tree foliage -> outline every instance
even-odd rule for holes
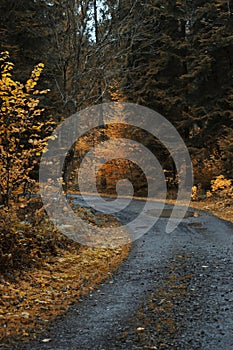
[[[4,200],[8,205],[11,198],[17,198],[19,194],[25,193],[27,186],[34,181],[30,175],[33,170],[38,163],[39,157],[45,148],[48,137],[44,135],[50,131],[51,124],[43,121],[42,116],[43,109],[39,108],[40,97],[47,93],[47,90],[42,91],[36,90],[36,86],[44,66],[41,62],[33,70],[29,79],[24,84],[14,80],[12,76],[13,65],[9,60],[9,54],[6,52],[1,55],[0,62],[1,73],[0,82],[0,99],[1,103],[0,118],[0,151],[0,174],[1,176],[0,191]]]
[[[143,2],[138,1],[122,2],[114,18],[115,24],[114,34],[119,46],[116,50],[126,53],[120,57],[117,63],[122,68],[117,79],[120,83],[121,90],[127,98],[127,100],[145,105],[154,109],[162,114],[175,125],[185,141],[193,157],[203,168],[203,159],[209,159],[216,151],[220,158],[227,152],[226,148],[229,143],[233,123],[232,104],[233,47],[232,42],[232,2],[219,0],[211,1],[154,1],[147,0]],[[228,168],[228,176],[232,176],[231,165],[225,157],[223,168]]]
[[[40,87],[44,90],[48,88],[52,91],[41,100],[41,106],[45,108],[45,115],[52,115],[57,122],[87,106],[105,101],[125,101],[138,103],[149,107],[159,112],[175,125],[189,148],[195,164],[196,179],[201,180],[203,164],[214,164],[213,157],[226,176],[232,177],[231,137],[233,125],[232,118],[232,98],[233,94],[231,81],[233,73],[232,16],[232,1],[219,0],[175,1],[146,0],[142,2],[138,0],[88,0],[24,1],[2,0],[0,6],[2,16],[0,25],[2,49],[10,51],[12,59],[16,66],[14,73],[17,80],[23,81],[33,66],[42,60],[46,64],[40,79]],[[166,155],[149,137],[145,142],[165,156],[163,162],[165,167],[172,168]]]

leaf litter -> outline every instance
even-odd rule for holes
[[[13,344],[21,340],[26,341],[36,338],[38,334],[44,331],[49,325],[53,321],[58,317],[65,314],[71,305],[78,302],[84,295],[89,293],[103,281],[111,277],[112,273],[116,270],[127,256],[130,248],[130,243],[116,248],[95,248],[82,246],[72,241],[66,240],[61,247],[56,247],[56,254],[52,255],[47,251],[35,266],[23,266],[13,271],[8,271],[8,274],[2,274],[0,278],[0,335],[1,349],[5,349],[12,348]],[[95,216],[90,210],[82,208],[75,209],[81,212],[84,219],[94,223],[98,222],[99,227],[106,226],[119,227],[120,225],[116,219],[110,215],[101,215]],[[49,342],[49,339],[44,339],[43,342]]]

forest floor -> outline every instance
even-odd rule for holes
[[[130,244],[116,249],[95,249],[82,247],[75,251],[75,249],[67,251],[60,249],[57,255],[44,260],[39,268],[34,268],[16,271],[13,278],[6,278],[2,276],[0,282],[1,303],[0,308],[1,338],[0,349],[12,349],[14,345],[20,340],[28,341],[36,337],[47,328],[49,327],[50,323],[58,317],[65,314],[72,304],[76,303],[85,295],[97,288],[103,280],[108,280],[126,258],[130,249]],[[224,206],[224,203],[213,199],[209,199],[204,201],[196,201],[191,203],[191,207],[206,211],[226,220],[233,221],[233,208]],[[112,217],[108,215],[97,217],[103,226],[111,222],[111,225],[118,225],[118,222]],[[93,215],[92,220],[96,220]]]
[[[104,280],[111,278],[112,273],[120,266],[123,260],[127,257],[130,246],[129,244],[115,249],[107,248],[96,248],[80,246],[76,243],[67,241],[62,248],[56,248],[56,254],[44,254],[36,265],[31,267],[23,266],[16,269],[8,269],[7,274],[0,275],[0,349],[10,349],[14,348],[14,344],[21,340],[34,339],[40,332],[45,330],[50,323],[58,317],[65,314],[69,307],[95,288]],[[79,214],[90,222],[98,222],[98,227],[109,225],[113,227],[119,225],[118,221],[111,215],[93,215],[89,210],[82,208],[78,208]],[[47,232],[48,236],[54,233]]]

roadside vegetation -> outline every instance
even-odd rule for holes
[[[104,280],[109,278],[127,256],[129,249],[129,245],[114,249],[89,248],[69,239],[56,229],[48,218],[42,202],[38,194],[38,187],[35,172],[38,167],[41,152],[45,151],[53,123],[51,119],[43,121],[43,109],[38,108],[41,96],[48,92],[36,90],[36,86],[43,68],[42,64],[37,65],[32,72],[30,78],[23,84],[13,79],[12,74],[13,65],[9,60],[9,53],[2,53],[0,86],[1,110],[0,119],[1,123],[0,136],[1,140],[0,173],[1,177],[0,192],[0,273],[0,338],[1,346],[12,348],[14,342],[20,339],[31,339],[42,330],[53,320],[60,315],[65,313],[72,303],[77,302],[82,296],[96,288]],[[108,225],[118,226],[118,222],[111,216],[94,216],[90,210],[78,207],[74,209],[85,220],[100,227]]]
[[[233,222],[233,180],[227,179],[222,175],[218,175],[215,179],[211,180],[210,189],[205,192],[203,189],[196,186],[193,187],[192,199],[191,206],[198,209],[207,211],[225,220]]]
[[[188,148],[193,163],[194,181],[191,206],[208,211],[226,220],[233,221],[233,97],[232,82],[233,70],[232,17],[233,10],[230,1],[214,0],[193,2],[167,1],[127,1],[89,0],[85,1],[1,0],[0,9],[0,53],[0,303],[0,342],[7,347],[19,338],[30,339],[57,317],[66,312],[70,305],[95,288],[118,268],[129,252],[130,244],[114,249],[88,248],[68,239],[50,222],[39,195],[38,178],[40,160],[55,128],[70,115],[87,107],[106,102],[132,102],[148,107],[160,113],[175,126]],[[158,158],[166,178],[169,197],[175,199],[178,187],[176,167],[170,154],[156,138],[143,130],[121,124],[116,120],[116,124],[102,125],[79,138],[67,154],[62,175],[64,193],[76,194],[79,190],[77,170],[86,154],[93,146],[112,138],[130,138],[144,145]],[[132,182],[136,196],[147,197],[147,180],[143,171],[127,158],[128,152],[127,148],[121,158],[106,163],[99,171],[97,178],[97,187],[100,193],[115,195],[117,181],[125,178]],[[120,226],[111,215],[94,215],[90,209],[76,207],[77,214],[91,224],[101,226]],[[108,155],[108,149],[104,148],[103,155]]]

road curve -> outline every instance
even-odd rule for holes
[[[198,215],[192,216],[193,209],[190,209],[191,216],[185,218],[176,230],[170,234],[165,233],[167,218],[161,217],[152,229],[133,243],[129,256],[112,278],[101,285],[99,289],[88,295],[68,311],[67,315],[58,320],[52,325],[51,330],[36,340],[27,345],[19,344],[19,349],[32,350],[67,350],[140,349],[140,347],[126,345],[114,341],[127,325],[129,320],[140,306],[157,287],[158,276],[164,267],[168,266],[170,261],[181,252],[185,252],[191,256],[197,268],[193,273],[202,276],[206,273],[206,277],[202,278],[203,288],[200,293],[202,304],[198,307],[207,311],[206,304],[209,311],[201,313],[200,317],[188,324],[183,336],[182,344],[178,342],[177,349],[233,350],[233,287],[232,283],[233,249],[233,225],[203,212],[197,211]],[[141,201],[134,200],[128,209],[119,214],[119,219],[123,222],[131,219],[142,205]],[[183,338],[198,338],[196,342],[186,342]],[[205,272],[200,273],[201,266],[206,262]],[[217,266],[215,270],[207,270],[211,264]],[[41,342],[45,338],[50,338],[51,342],[45,343]],[[208,287],[208,294],[204,293],[205,287]],[[166,207],[167,211],[171,209],[170,205]],[[191,305],[197,301],[190,300]]]

